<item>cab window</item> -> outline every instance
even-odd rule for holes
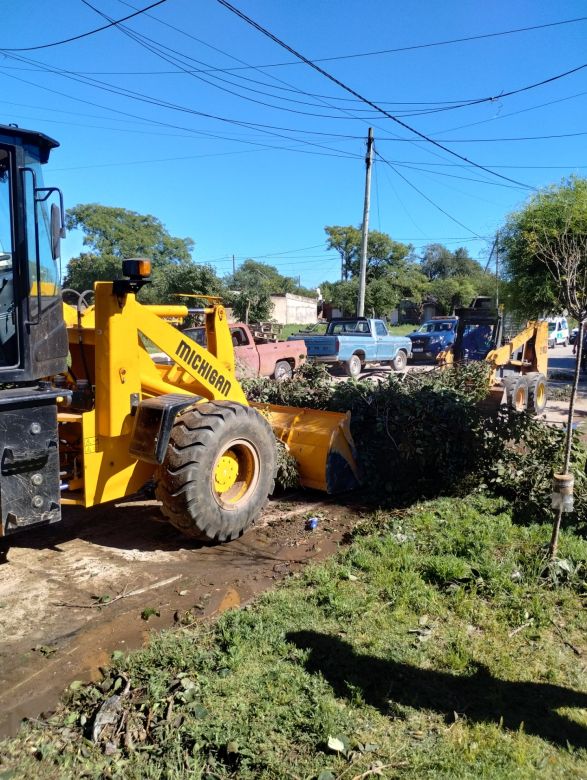
[[[16,328],[16,309],[14,293],[13,249],[12,198],[11,161],[9,151],[0,147],[0,366],[12,366],[18,363]]]
[[[231,328],[231,335],[233,346],[237,347],[244,346],[248,345],[249,343],[246,332],[240,326],[235,328]]]
[[[384,324],[382,322],[378,321],[375,323],[376,331],[376,335],[379,336],[388,336],[387,331]]]
[[[35,177],[28,171],[24,172],[26,208],[26,232],[29,269],[31,313],[34,318],[39,295],[43,306],[45,299],[53,299],[60,294],[60,282],[58,266],[52,255],[51,229],[50,222],[50,203],[46,200],[41,200],[35,193],[35,181],[38,188],[43,187],[41,164],[28,161],[27,167],[34,171]],[[37,255],[39,260],[37,267]]]

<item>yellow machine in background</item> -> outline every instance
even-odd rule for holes
[[[358,482],[349,425],[349,415],[259,404],[250,407],[234,372],[234,351],[224,308],[218,299],[208,298],[202,310],[205,320],[207,350],[186,337],[166,319],[182,320],[189,314],[186,306],[148,306],[137,302],[136,293],[147,280],[151,265],[145,260],[124,261],[126,279],[95,284],[95,304],[83,310],[64,304],[71,359],[69,374],[55,378],[56,385],[72,392],[71,407],[59,406],[58,414],[63,504],[90,506],[130,495],[152,478],[165,515],[178,528],[189,535],[222,541],[237,537],[258,516],[273,486],[275,467],[274,434],[287,445],[298,462],[302,485],[329,492],[352,489]],[[145,346],[149,341],[173,360],[171,365],[154,364]]]
[[[504,316],[503,309],[492,308],[490,299],[479,297],[471,307],[456,310],[458,321],[454,344],[438,355],[437,362],[442,365],[450,365],[456,362],[475,360],[487,362],[491,367],[487,404],[495,408],[506,402],[508,406],[518,412],[527,411],[537,415],[543,412],[547,402],[548,325],[546,321],[530,321],[518,332],[510,336],[504,333]]]

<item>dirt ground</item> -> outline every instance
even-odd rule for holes
[[[61,692],[75,679],[88,680],[100,677],[99,667],[106,665],[113,651],[141,647],[151,631],[212,617],[231,607],[242,605],[289,573],[298,570],[311,561],[329,556],[356,519],[355,511],[311,493],[272,501],[257,525],[238,540],[226,545],[204,545],[187,540],[163,520],[155,501],[137,501],[99,507],[93,510],[65,509],[61,524],[12,537],[0,563],[0,736],[15,734],[22,717],[35,717],[54,708]],[[319,517],[316,531],[305,529],[308,516]],[[147,609],[160,613],[143,620],[142,611]]]
[[[75,679],[96,679],[113,651],[139,647],[147,640],[150,632],[178,625],[178,619],[192,621],[210,618],[229,608],[243,604],[291,572],[302,569],[308,562],[328,556],[357,520],[358,508],[346,505],[344,497],[331,502],[319,494],[306,493],[270,502],[259,523],[239,540],[226,545],[210,546],[189,542],[164,521],[155,501],[129,501],[86,510],[65,507],[63,522],[52,527],[34,530],[0,543],[0,736],[15,733],[22,717],[34,717],[54,708],[61,692]],[[573,362],[571,348],[558,348],[549,355],[549,367],[559,379],[570,381]],[[565,423],[568,401],[549,401],[544,420],[559,426]],[[587,434],[587,386],[582,382],[576,420]],[[306,531],[306,519],[314,514],[320,519],[316,531]],[[141,615],[144,609],[159,612],[145,620]],[[381,369],[364,373],[376,379]],[[427,370],[423,364],[410,370]]]

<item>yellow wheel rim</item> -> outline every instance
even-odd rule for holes
[[[545,395],[546,393],[544,385],[542,383],[538,385],[536,397],[537,399],[537,404],[541,407],[545,399]]]
[[[234,440],[224,447],[217,459],[212,470],[211,478],[213,494],[216,500],[222,507],[233,509],[249,496],[254,489],[259,479],[259,459],[256,450],[252,444],[245,440]]]
[[[515,396],[515,406],[516,410],[521,411],[525,408],[525,391],[523,387],[517,389]]]
[[[238,460],[235,454],[232,450],[228,450],[218,459],[214,473],[214,488],[218,494],[223,494],[233,487],[238,475]]]

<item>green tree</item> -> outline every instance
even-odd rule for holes
[[[105,206],[98,204],[80,204],[66,211],[66,225],[69,230],[79,229],[84,233],[83,245],[88,249],[69,261],[64,285],[81,291],[92,288],[95,281],[121,278],[121,263],[123,259],[133,257],[148,257],[152,263],[154,277],[166,267],[190,262],[194,241],[190,238],[177,238],[170,235],[160,220],[150,215],[144,215],[122,208]]]
[[[442,313],[447,314],[453,313],[454,309],[461,306],[468,306],[472,300],[477,296],[477,290],[473,280],[467,277],[456,277],[435,279],[430,284],[430,295],[442,309]]]
[[[451,252],[443,244],[434,243],[424,247],[420,265],[422,271],[430,281],[438,279],[445,279],[451,276],[453,256]]]
[[[427,245],[424,249],[420,264],[422,271],[429,280],[446,279],[457,277],[483,277],[485,272],[481,265],[475,260],[471,258],[467,249],[459,246],[453,253],[441,244],[436,243]]]
[[[280,276],[275,268],[248,258],[235,273],[227,277],[225,281],[228,290],[227,294],[236,317],[247,324],[252,321],[261,321],[268,320],[271,316],[273,307],[270,296],[274,292],[278,291],[274,288],[277,283],[276,276]]]
[[[327,245],[329,249],[334,249],[340,254],[341,260],[341,280],[346,282],[351,274],[350,270],[358,255],[361,239],[361,235],[360,230],[352,226],[328,226],[324,228],[327,235]]]
[[[352,280],[332,282],[324,282],[320,287],[325,301],[343,313],[343,316],[353,316],[356,312],[358,293],[358,279],[352,279]]]
[[[500,248],[504,261],[504,269],[508,287],[508,302],[510,307],[526,317],[534,317],[548,313],[558,313],[565,308],[580,311],[585,302],[587,261],[581,250],[581,245],[587,235],[587,178],[572,177],[558,185],[553,185],[533,196],[523,209],[510,215],[505,226],[500,232]],[[578,264],[575,270],[578,296],[575,301],[567,283],[573,281],[560,275],[553,261],[557,256],[567,264],[573,252],[577,253]],[[550,261],[546,258],[545,251],[550,254]],[[584,318],[573,313],[579,321]]]
[[[564,459],[561,474],[568,474],[570,464],[574,410],[578,387],[585,321],[587,317],[587,179],[572,177],[558,185],[553,185],[532,196],[524,208],[510,216],[500,237],[501,248],[505,251],[506,270],[509,282],[510,300],[518,311],[532,317],[546,313],[557,313],[565,310],[579,322],[580,327],[577,342],[577,358],[567,420]],[[556,556],[563,509],[561,503],[554,522],[549,551],[552,559]]]
[[[383,278],[390,270],[402,268],[413,253],[413,247],[393,240],[388,234],[378,231],[371,231],[368,236],[367,251],[367,279]],[[361,234],[360,229],[350,226],[328,226],[324,228],[328,238],[327,243],[328,249],[335,249],[340,254],[343,281],[356,277],[359,273]]]
[[[152,285],[147,290],[148,294],[145,300],[161,303],[172,304],[183,304],[193,308],[199,304],[190,297],[180,297],[182,293],[222,296],[226,293],[222,280],[218,277],[214,268],[210,265],[198,264],[192,261],[178,264],[170,264],[161,269],[156,274]]]

